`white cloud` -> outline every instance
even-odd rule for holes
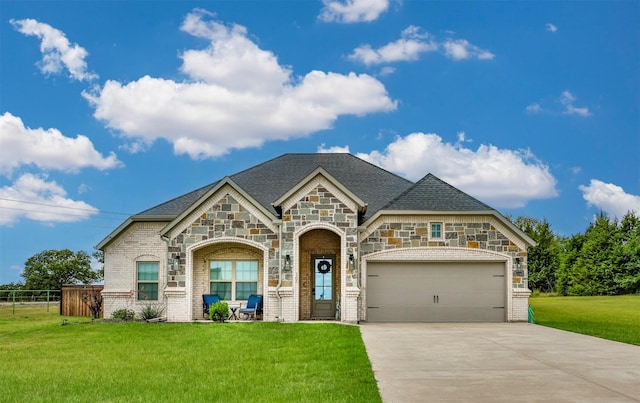
[[[539,103],[532,103],[525,108],[526,112],[533,114],[541,113],[543,110]]]
[[[401,61],[413,61],[418,59],[420,54],[426,52],[438,50],[438,45],[431,40],[427,40],[429,35],[416,26],[410,26],[401,33],[401,38],[377,49],[373,49],[370,45],[363,45],[355,49],[349,57],[349,59],[360,62],[366,65],[386,63]]]
[[[324,7],[321,12],[318,18],[322,21],[327,22],[352,23],[363,22],[370,22],[375,20],[384,12],[389,8],[389,0],[351,0],[339,1],[323,0]]]
[[[558,29],[554,24],[548,23],[545,25],[545,29],[546,31],[554,33],[557,32]]]
[[[422,53],[440,51],[447,57],[457,61],[474,58],[481,60],[488,60],[492,59],[496,56],[489,51],[483,50],[463,39],[456,40],[452,39],[448,39],[442,42],[436,41],[434,37],[420,28],[412,25],[403,30],[401,34],[401,38],[376,49],[369,44],[365,44],[358,47],[349,55],[349,59],[367,65],[371,65],[396,62],[401,61],[414,61],[418,59]]]
[[[449,39],[442,44],[444,48],[446,56],[456,61],[474,58],[481,60],[490,60],[496,56],[489,51],[483,50],[476,46],[471,44],[467,40],[461,39],[457,40]]]
[[[623,188],[612,183],[608,183],[595,179],[591,179],[589,186],[580,185],[579,188],[583,193],[583,197],[590,206],[594,206],[604,211],[611,216],[622,219],[627,212],[632,211],[636,213],[640,213],[640,196],[626,193]]]
[[[387,76],[392,74],[397,70],[393,67],[389,66],[383,66],[378,74],[380,76]]]
[[[65,137],[59,130],[51,128],[46,130],[42,128],[34,129],[26,127],[20,118],[7,112],[0,116],[0,174],[10,175],[14,170],[22,165],[35,165],[42,169],[53,169],[73,172],[82,168],[91,167],[103,170],[118,167],[122,165],[113,152],[106,158],[96,150],[88,137],[79,135],[75,138]]]
[[[544,108],[537,102],[528,105],[525,109],[527,113],[534,114],[542,113],[543,112],[556,114],[560,113],[568,115],[575,115],[583,117],[587,117],[591,115],[591,113],[588,107],[576,107],[574,104],[576,97],[568,90],[566,90],[561,93],[560,97],[554,100],[555,106],[547,106]],[[562,104],[562,109],[560,111],[557,107],[557,103]]]
[[[317,148],[317,153],[350,153],[350,150],[348,145],[344,146],[334,146],[327,148],[324,142]]]
[[[591,115],[590,110],[586,107],[575,107],[573,103],[576,99],[574,95],[570,91],[566,90],[560,95],[560,102],[565,108],[563,112],[565,114],[573,115],[577,115],[583,117],[587,117]]]
[[[514,150],[500,149],[492,145],[482,145],[476,150],[463,147],[460,143],[456,144],[446,143],[436,134],[413,133],[403,137],[398,137],[382,151],[373,151],[368,154],[356,154],[361,158],[415,181],[430,173],[494,207],[512,208],[524,206],[529,200],[557,197],[556,180],[550,172],[548,167],[536,159],[529,150]]]
[[[43,56],[38,66],[43,74],[56,74],[61,72],[63,68],[67,69],[71,78],[81,81],[88,80],[92,80],[99,77],[95,74],[87,71],[87,64],[85,59],[88,55],[87,51],[77,44],[71,44],[63,32],[45,23],[38,22],[37,20],[32,19],[12,20],[9,21],[17,31],[29,36],[36,36],[41,40],[40,49]]]
[[[390,99],[383,84],[372,76],[352,73],[346,75],[330,72],[312,71],[301,77],[292,77],[291,68],[280,66],[274,53],[261,49],[247,37],[247,29],[238,25],[227,26],[217,21],[205,21],[211,14],[201,10],[195,10],[185,18],[181,30],[211,41],[210,46],[203,50],[189,50],[184,52],[182,70],[191,80],[182,82],[146,76],[127,84],[109,80],[102,89],[82,94],[95,108],[95,117],[106,122],[106,126],[120,131],[135,142],[149,144],[160,137],[174,144],[175,154],[188,154],[194,159],[220,156],[235,148],[257,147],[267,141],[301,137],[316,131],[330,128],[338,117],[345,114],[360,116],[370,113],[395,110],[397,102]]]
[[[474,141],[471,139],[467,139],[466,135],[467,134],[463,131],[457,133],[457,137],[458,143],[470,143]]]
[[[100,212],[96,208],[82,201],[75,201],[68,198],[65,190],[54,181],[47,181],[46,176],[38,176],[31,174],[23,174],[13,185],[0,188],[0,226],[11,226],[21,218],[47,223],[66,222],[75,222],[84,220]]]
[[[217,21],[207,21],[202,18],[215,16],[204,10],[196,10],[186,16],[180,29],[194,36],[203,38],[211,41],[211,46],[204,51],[200,50],[186,50],[182,56],[183,62],[182,71],[195,80],[200,80],[212,85],[220,85],[231,91],[244,92],[278,93],[290,79],[291,72],[289,68],[280,66],[276,57],[272,52],[261,50],[257,45],[247,38],[247,28],[234,24],[228,27]]]

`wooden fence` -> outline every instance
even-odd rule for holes
[[[61,315],[66,316],[81,316],[92,317],[91,306],[100,303],[99,317],[103,317],[103,313],[101,292],[105,286],[99,285],[66,285],[62,287],[61,307],[60,305]]]

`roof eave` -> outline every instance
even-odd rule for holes
[[[108,244],[116,238],[123,232],[131,225],[136,222],[169,222],[175,218],[175,215],[132,215],[113,231],[97,244],[94,248],[99,250],[103,250]]]

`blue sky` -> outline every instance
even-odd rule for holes
[[[547,219],[556,233],[568,235],[584,231],[599,210],[620,218],[629,210],[640,211],[640,3],[636,1],[512,2],[445,2],[368,0],[328,1],[101,1],[1,1],[0,11],[0,284],[19,281],[24,261],[47,248],[93,251],[92,247],[132,214],[284,153],[348,152],[414,181],[430,172],[506,214]]]

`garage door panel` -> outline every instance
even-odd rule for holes
[[[501,262],[452,262],[442,263],[374,262],[368,264],[367,287],[367,320],[374,322],[381,321],[398,322],[505,322],[505,265]]]
[[[370,307],[368,310],[368,321],[373,322],[429,322],[429,319],[437,315],[437,310],[433,307],[427,307],[411,305],[395,305],[397,306]]]

